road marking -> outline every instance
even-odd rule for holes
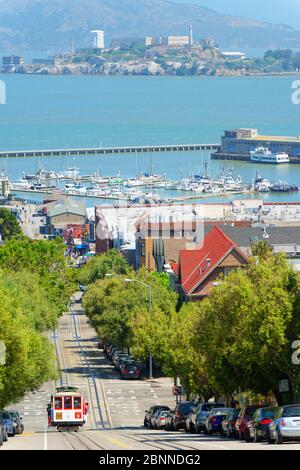
[[[46,451],[48,448],[47,438],[46,425],[44,427],[44,450]]]
[[[108,438],[109,441],[116,446],[118,446],[124,448],[128,448],[129,446],[125,444],[121,441],[116,439]]]

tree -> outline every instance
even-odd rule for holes
[[[199,318],[195,335],[195,344],[199,354],[204,357],[206,374],[211,378],[212,384],[220,393],[230,394],[240,389],[244,391],[249,390],[266,395],[271,389],[280,404],[285,400],[293,402],[300,373],[291,361],[291,343],[300,337],[299,306],[299,288],[296,275],[282,254],[271,254],[265,257],[265,253],[260,260],[252,260],[246,268],[232,273],[214,288],[210,296],[202,302],[200,308],[203,313]],[[278,391],[278,382],[285,377],[290,383],[290,394],[284,398]]]
[[[204,313],[199,307],[200,303],[189,303],[183,305],[179,312],[174,312],[169,323],[166,337],[167,343],[164,352],[164,362],[163,369],[165,373],[174,377],[179,377],[182,385],[187,393],[188,399],[192,394],[201,397],[206,401],[213,396],[214,392],[204,368],[204,358],[197,350],[194,345],[195,337],[195,327]]]
[[[74,291],[77,280],[72,269],[68,267],[65,256],[65,246],[63,240],[58,238],[50,241],[46,240],[33,241],[25,237],[21,239],[14,239],[7,241],[4,245],[0,247],[0,268],[6,271],[19,272],[34,272],[38,277],[39,284],[44,288],[46,294],[52,302],[52,307],[59,314],[63,313],[69,301],[70,296]]]
[[[98,279],[104,279],[106,274],[111,273],[119,275],[125,275],[129,270],[129,266],[127,262],[123,256],[121,256],[117,250],[111,250],[107,253],[102,254],[91,259],[81,270],[79,276],[79,280],[82,284],[86,285],[94,282]]]
[[[7,240],[13,238],[18,238],[22,237],[22,230],[20,225],[16,217],[12,212],[5,208],[0,208],[0,233],[2,240]]]
[[[54,356],[51,344],[43,333],[46,329],[55,324],[55,320],[52,316],[51,307],[38,284],[35,276],[30,273],[6,273],[0,272],[0,340],[4,343],[6,350],[5,364],[0,366],[0,408],[17,401],[29,390],[36,389],[44,382],[55,377]],[[40,306],[34,302],[41,300]]]
[[[145,287],[135,282],[125,283],[123,276],[100,279],[89,286],[84,297],[84,306],[89,317],[93,325],[102,339],[110,342],[119,347],[125,347],[129,349],[133,346],[141,351],[142,338],[144,334],[141,329],[136,330],[135,320],[139,319],[149,307],[149,290]],[[161,282],[161,278],[148,273],[144,268],[137,273],[128,271],[127,276],[131,279],[135,279],[152,286],[152,311],[167,316],[176,309],[177,295],[173,293]],[[145,356],[149,347],[145,347],[140,355]]]

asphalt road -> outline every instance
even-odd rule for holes
[[[101,350],[97,346],[97,338],[80,305],[76,303],[73,308],[61,318],[58,330],[51,335],[56,351],[60,373],[56,383],[46,383],[38,392],[28,394],[21,402],[11,407],[19,409],[24,418],[25,431],[22,435],[13,437],[0,449],[7,450],[153,450],[241,450],[245,449],[266,450],[300,449],[300,444],[289,443],[279,446],[262,443],[258,444],[241,442],[220,437],[189,434],[183,432],[170,432],[150,430],[142,427],[145,410],[154,404],[162,403],[174,407],[175,399],[171,392],[172,380],[166,379],[131,381],[121,380]],[[57,385],[77,385],[84,394],[90,405],[88,421],[84,428],[78,432],[59,432],[47,426],[46,406],[51,393]]]

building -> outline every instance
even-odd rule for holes
[[[273,249],[274,253],[284,253],[296,271],[300,271],[300,226],[273,226],[267,227],[263,225],[259,226],[245,227],[233,227],[229,225],[220,225],[221,230],[232,240],[236,243],[243,252],[248,256],[252,256],[252,248],[253,244],[263,241],[267,243]]]
[[[37,59],[33,59],[32,62],[35,65],[55,65],[55,59],[53,58],[35,58]]]
[[[3,66],[14,66],[21,65],[25,63],[25,59],[23,57],[11,55],[12,56],[6,56],[2,57],[2,62]]]
[[[104,31],[100,30],[94,30],[90,32],[93,34],[94,34],[94,38],[93,43],[94,48],[99,49],[103,49],[105,48],[104,39]]]
[[[172,265],[173,270],[177,277],[177,281],[178,289],[183,299],[187,301],[194,300],[199,300],[207,296],[221,275],[225,276],[233,270],[241,268],[247,264],[248,260],[247,256],[218,226],[214,226],[204,238],[201,248],[192,250],[181,250],[179,256],[179,262]]]
[[[226,59],[233,60],[245,60],[247,56],[246,55],[245,53],[239,52],[222,52],[222,56]]]
[[[226,130],[221,140],[221,148],[217,153],[212,154],[212,158],[228,158],[246,160],[250,160],[250,151],[259,146],[266,146],[273,152],[287,152],[292,161],[300,161],[300,136],[295,137],[283,136],[260,135],[257,129],[247,128],[240,128],[242,129],[230,130]]]
[[[183,221],[164,223],[149,223],[146,232],[137,225],[136,238],[136,260],[135,265],[136,269],[144,267],[149,271],[155,271],[162,272],[166,270],[166,266],[177,262],[181,250],[188,249],[195,249],[200,246],[203,240],[203,236],[209,232],[213,226],[218,225],[222,226],[224,222],[215,220],[211,221],[205,219],[202,226],[198,227],[197,221],[193,221],[188,225]],[[231,221],[227,223],[233,227],[250,227],[250,221]]]
[[[153,44],[154,38],[149,36],[150,37],[128,37],[116,38],[112,39],[110,46],[110,48],[115,49],[129,49],[135,46],[137,46],[141,47],[146,45],[147,46],[152,46]]]
[[[49,203],[46,207],[46,224],[50,229],[50,233],[57,235],[63,235],[69,225],[70,226],[85,225],[87,219],[86,210],[85,206],[75,202],[68,199],[64,199]]]
[[[190,43],[190,36],[167,36],[162,38],[162,45],[165,45],[171,47],[180,47],[191,44]]]

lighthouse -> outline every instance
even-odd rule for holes
[[[194,41],[193,40],[193,29],[191,24],[190,23],[189,30],[189,45],[192,46]]]

